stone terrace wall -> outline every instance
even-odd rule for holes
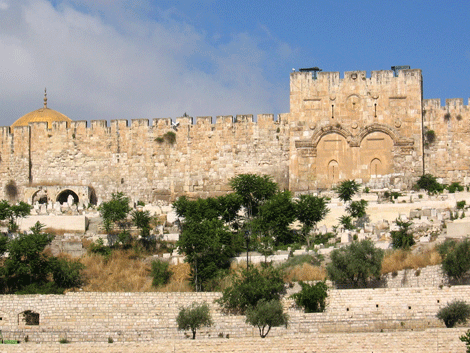
[[[176,317],[180,307],[194,302],[207,301],[210,305],[215,325],[210,328],[205,328],[198,332],[198,337],[215,339],[220,336],[234,338],[258,337],[258,330],[246,324],[244,316],[223,315],[214,301],[221,294],[215,293],[69,293],[63,296],[51,295],[26,295],[22,296],[6,295],[0,297],[1,330],[5,339],[17,339],[23,341],[27,334],[30,342],[58,342],[62,337],[74,341],[107,342],[109,336],[116,342],[143,342],[164,339],[180,340],[188,336],[184,333],[176,330]],[[409,288],[342,290],[329,290],[327,310],[323,313],[306,314],[295,308],[293,301],[289,298],[284,301],[290,317],[289,328],[273,328],[269,335],[276,337],[296,338],[300,335],[315,335],[319,333],[342,332],[376,332],[394,330],[421,330],[444,326],[435,316],[439,308],[456,299],[467,300],[470,294],[470,285],[438,288]],[[29,310],[40,314],[39,325],[24,325],[22,312]]]
[[[217,352],[243,353],[248,352],[276,353],[283,352],[318,352],[341,353],[347,352],[362,353],[378,352],[385,353],[394,353],[398,352],[409,353],[434,353],[465,352],[465,344],[458,339],[467,330],[462,328],[454,329],[430,329],[423,331],[404,331],[400,332],[331,334],[299,335],[295,337],[268,337],[264,339],[258,337],[229,339],[224,338],[214,339],[196,338],[196,340],[181,340],[159,339],[153,342],[125,343],[73,343],[69,344],[49,343],[45,344],[25,343],[18,345],[4,345],[0,348],[2,352],[28,353],[32,351],[36,352],[59,353],[90,353],[94,352],[125,353],[161,353],[176,352],[180,353]]]

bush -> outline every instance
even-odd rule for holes
[[[237,314],[244,314],[249,307],[255,307],[258,302],[262,299],[269,301],[274,299],[279,300],[281,294],[285,291],[282,271],[269,266],[260,270],[254,267],[249,267],[249,269],[243,269],[239,275],[235,275],[232,279],[232,284],[222,292],[222,297],[216,301],[221,305],[226,312]]]
[[[104,245],[104,241],[101,237],[94,242],[90,244],[89,251],[94,254],[98,254],[104,256],[106,259],[110,256],[112,251],[110,247]]]
[[[459,200],[456,204],[457,209],[461,210],[462,208],[463,210],[466,204],[466,201],[464,200],[460,201]]]
[[[381,265],[384,255],[384,251],[375,247],[371,241],[367,240],[358,242],[354,242],[348,246],[335,250],[330,254],[331,262],[327,267],[328,277],[337,284],[351,284],[355,287],[362,285],[366,285],[370,277],[380,278],[381,270]]]
[[[435,134],[434,130],[427,130],[425,134],[427,142],[432,143],[435,141],[436,137],[436,132]]]
[[[360,185],[353,180],[346,180],[342,182],[341,183],[335,190],[338,194],[338,196],[341,200],[345,202],[350,201],[355,193],[359,191],[359,187]]]
[[[442,267],[443,271],[451,278],[459,280],[470,270],[470,241],[467,239],[459,243],[450,243],[446,242],[439,247],[439,251],[442,258],[443,256]]]
[[[413,245],[415,244],[414,238],[412,233],[411,235],[409,227],[413,224],[409,221],[407,222],[396,219],[395,223],[399,226],[399,230],[395,231],[391,231],[392,245],[394,249],[403,249],[407,250]]]
[[[459,184],[461,183],[457,182],[454,182],[452,183],[445,188],[450,192],[448,193],[455,193],[457,191],[462,192],[464,189],[464,187]]]
[[[325,300],[327,296],[327,287],[325,282],[319,282],[313,285],[300,281],[299,283],[301,286],[301,291],[292,295],[293,296],[290,297],[294,299],[297,306],[303,307],[306,313],[320,312],[324,311],[326,305]]]
[[[459,337],[460,340],[465,343],[466,347],[466,352],[469,353],[470,353],[470,330],[467,330],[465,334]]]
[[[163,135],[165,141],[172,145],[176,142],[176,136],[175,132],[171,131],[169,131]]]
[[[436,177],[430,174],[425,174],[420,177],[415,185],[414,184],[414,189],[421,190],[426,190],[429,195],[440,193],[444,190],[444,186],[437,181]]]
[[[164,285],[168,283],[172,274],[172,273],[169,269],[169,264],[168,262],[160,261],[152,261],[151,266],[151,275],[153,279],[152,284],[152,285],[156,287]]]
[[[288,315],[283,312],[283,308],[281,302],[275,299],[268,301],[261,299],[255,307],[251,307],[247,310],[246,315],[246,323],[248,323],[259,328],[259,331],[261,338],[265,338],[268,334],[271,328],[271,327],[275,327],[284,326],[287,328],[288,322]]]
[[[176,319],[178,327],[178,330],[191,330],[193,334],[192,339],[195,339],[197,329],[204,327],[209,327],[213,325],[213,322],[210,314],[209,307],[206,302],[200,304],[193,302],[190,306],[186,307],[181,307],[178,315]]]
[[[442,320],[447,328],[451,328],[458,324],[465,324],[470,316],[470,305],[463,301],[455,300],[449,303],[444,307],[439,310],[436,316],[440,320]]]
[[[81,271],[86,267],[79,262],[73,261],[69,261],[65,259],[60,259],[54,258],[52,262],[52,270],[53,280],[58,287],[66,289],[70,288],[79,287],[82,283],[82,278]]]

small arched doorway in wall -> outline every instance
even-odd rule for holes
[[[371,161],[370,166],[370,175],[372,178],[381,176],[383,173],[382,163],[379,158],[375,158]]]
[[[79,200],[79,198],[77,194],[71,190],[69,189],[68,189],[61,191],[58,195],[56,201],[62,204],[68,202],[69,196],[72,196],[73,198],[73,204],[78,204]]]
[[[33,194],[32,199],[32,204],[34,204],[37,202],[40,204],[47,204],[48,202],[49,201],[47,192],[41,189],[40,189]]]
[[[339,165],[337,161],[335,160],[331,160],[328,165],[328,181],[333,183],[339,180]]]

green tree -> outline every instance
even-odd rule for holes
[[[240,174],[230,180],[230,185],[237,195],[241,196],[242,201],[242,205],[245,209],[246,217],[250,219],[258,214],[259,206],[265,201],[269,199],[277,193],[278,189],[278,185],[273,181],[271,176],[267,175],[262,176],[254,174]]]
[[[52,256],[48,256],[44,251],[45,247],[51,243],[53,235],[42,232],[43,225],[38,222],[31,229],[31,234],[20,234],[17,238],[10,240],[6,243],[6,249],[9,253],[8,257],[4,259],[1,275],[2,280],[3,292],[9,294],[13,293],[22,294],[57,294],[62,293],[66,288],[78,287],[81,283],[81,272],[83,265],[77,262],[58,259]]]
[[[103,220],[103,224],[105,229],[108,234],[111,230],[112,226],[117,222],[120,228],[124,228],[124,222],[128,215],[131,210],[129,203],[129,198],[125,196],[121,191],[117,193],[113,193],[110,201],[104,202],[100,205],[98,209]]]
[[[414,189],[419,190],[425,190],[430,195],[440,193],[444,190],[444,185],[440,184],[434,176],[430,174],[423,174],[418,180],[414,186]]]
[[[339,186],[335,189],[338,194],[338,196],[342,201],[347,202],[351,200],[355,193],[357,193],[359,190],[360,185],[354,180],[346,180],[342,182],[341,182]]]
[[[368,202],[362,199],[358,201],[351,201],[349,205],[346,208],[346,212],[348,212],[351,217],[351,219],[355,219],[355,223],[357,227],[359,227],[363,225],[367,220],[367,216],[366,209]]]
[[[152,219],[149,211],[139,211],[137,210],[132,212],[132,219],[133,223],[136,227],[140,229],[141,242],[145,249],[149,250],[155,247],[156,242],[154,238],[151,237],[150,232],[151,226],[150,228],[150,223]]]
[[[396,219],[395,221],[399,228],[399,230],[391,231],[392,243],[393,248],[398,249],[403,249],[407,250],[408,249],[415,244],[413,236],[410,229],[409,229],[412,224],[412,221],[401,221],[400,219]]]
[[[289,244],[293,242],[293,233],[289,226],[295,219],[295,206],[292,202],[292,197],[289,191],[277,192],[269,199],[259,206],[259,211],[255,221],[256,226],[254,230],[254,233],[259,235],[259,238],[266,237],[273,239],[275,245]]]
[[[306,313],[321,312],[325,310],[326,305],[325,301],[327,297],[327,285],[323,282],[318,282],[315,284],[310,284],[300,281],[299,283],[301,286],[301,291],[290,296],[294,299],[297,306],[303,307]]]
[[[274,299],[279,301],[281,294],[285,291],[282,271],[271,266],[261,269],[250,266],[248,269],[244,269],[239,273],[233,276],[231,285],[222,291],[222,297],[217,301],[226,312],[237,314],[244,314],[249,307],[255,307],[259,300],[264,299],[268,301]]]
[[[436,315],[439,320],[442,320],[447,328],[451,328],[458,324],[465,324],[470,316],[470,305],[463,301],[459,300],[454,300],[446,305],[446,306],[440,309]]]
[[[23,218],[29,215],[32,208],[32,206],[22,201],[17,204],[11,205],[5,200],[0,201],[0,220],[9,219],[8,228],[9,232],[17,232],[18,228],[17,222],[18,218]]]
[[[196,339],[196,331],[202,327],[209,327],[213,325],[213,322],[210,313],[209,306],[205,302],[201,304],[194,302],[189,306],[185,307],[181,307],[176,319],[178,327],[178,330],[191,330],[193,335],[192,334],[192,339]]]
[[[220,219],[206,219],[200,222],[185,222],[177,244],[180,254],[185,254],[185,261],[191,265],[191,274],[192,282],[197,291],[204,290],[205,282],[217,276],[220,270],[227,269],[230,267],[230,260],[235,255],[238,248],[236,241]]]
[[[151,266],[151,275],[153,279],[152,281],[152,285],[156,287],[164,285],[168,283],[171,277],[172,273],[169,269],[169,263],[164,261],[152,261]]]
[[[271,327],[275,327],[284,326],[287,328],[289,316],[285,313],[284,313],[282,305],[280,301],[275,299],[269,301],[262,299],[258,301],[255,307],[250,307],[246,312],[246,322],[254,326],[258,327],[261,338],[265,338],[270,331]]]
[[[359,242],[354,242],[348,246],[335,250],[330,254],[331,263],[327,265],[327,271],[330,279],[337,284],[351,284],[355,287],[362,285],[366,285],[370,277],[380,278],[381,265],[384,255],[383,250],[376,248],[372,242],[368,240],[364,240]]]
[[[327,200],[323,197],[319,197],[311,195],[300,195],[299,199],[295,203],[295,211],[297,219],[302,223],[302,229],[301,231],[303,239],[306,241],[308,249],[310,246],[310,237],[309,235],[311,231],[316,225],[319,222],[324,219],[330,210],[327,207]]]
[[[439,249],[440,254],[443,259],[442,264],[442,269],[449,277],[457,280],[461,280],[464,275],[470,270],[470,242],[467,238],[463,241],[458,243],[453,243],[447,242],[441,245]]]

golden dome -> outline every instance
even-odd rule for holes
[[[72,120],[63,114],[57,111],[47,108],[47,95],[45,90],[44,103],[44,107],[28,113],[17,120],[11,125],[11,128],[22,126],[28,126],[29,123],[34,122],[48,122],[48,129],[52,129],[52,122],[59,121],[66,121],[68,125]]]

